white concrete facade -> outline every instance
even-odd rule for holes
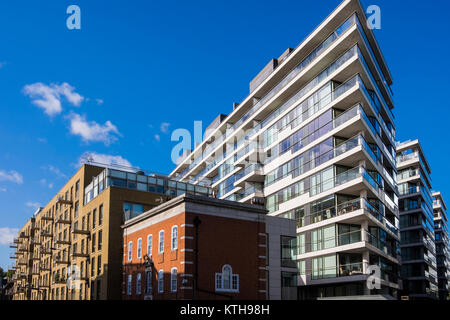
[[[297,261],[298,270],[297,281],[299,299],[311,299],[339,296],[378,295],[395,296],[401,287],[399,276],[399,220],[395,154],[395,131],[390,73],[372,31],[366,27],[364,11],[359,0],[344,0],[295,50],[288,50],[252,81],[250,94],[192,151],[186,153],[170,177],[180,181],[212,187],[218,198],[243,202],[264,204],[270,215],[297,220],[297,251],[291,257]],[[366,285],[370,264],[381,268],[381,287],[371,291]],[[282,286],[281,275],[270,274],[270,285]]]

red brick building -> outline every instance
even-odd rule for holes
[[[295,279],[296,271],[295,264],[283,263],[281,255],[281,242],[293,244],[295,237],[295,222],[287,219],[267,216],[264,207],[191,195],[183,195],[125,222],[123,226],[124,231],[123,282],[123,299],[245,299],[254,300],[282,298],[282,278]]]

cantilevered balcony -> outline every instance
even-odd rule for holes
[[[89,254],[86,252],[78,251],[77,252],[73,252],[69,255],[72,257],[76,257],[87,258],[89,257]]]
[[[46,230],[41,230],[40,233],[41,237],[53,237],[53,234],[50,232]]]
[[[73,202],[70,196],[68,197],[62,196],[64,195],[59,195],[57,198],[57,199],[56,203],[59,204],[72,205],[73,203]]]
[[[69,263],[69,261],[67,259],[59,257],[57,257],[54,259],[54,263],[58,265],[61,264],[63,264],[68,265]]]
[[[57,239],[56,241],[55,239],[55,244],[64,245],[70,245],[71,243],[71,241],[66,239]]]
[[[55,223],[59,224],[57,223],[64,224],[71,224],[71,223],[70,219],[64,218],[65,217],[60,217],[56,219],[55,222]]]
[[[74,228],[72,228],[71,233],[75,234],[86,235],[90,235],[90,231],[89,230]]]

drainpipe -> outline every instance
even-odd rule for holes
[[[196,300],[197,291],[198,283],[198,231],[201,221],[197,215],[193,220],[195,232],[195,237],[194,258],[194,270],[193,289],[193,300]]]

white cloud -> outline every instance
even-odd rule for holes
[[[161,132],[166,133],[168,132],[168,128],[170,125],[171,124],[167,122],[163,122],[162,124],[161,122],[160,128]]]
[[[80,106],[82,102],[85,98],[79,94],[75,92],[75,88],[69,84],[65,82],[60,85],[54,84],[47,85],[39,82],[33,84],[25,85],[23,89],[23,93],[28,96],[32,99],[32,103],[41,108],[42,108],[47,115],[52,116],[61,113],[62,109],[61,102],[61,98],[65,97],[67,101],[71,104],[75,106]]]
[[[129,167],[129,168],[133,167],[131,163],[126,159],[121,156],[117,155],[100,154],[95,152],[84,152],[80,157],[78,161],[77,168],[81,167],[84,163],[102,164],[105,166],[112,166]]]
[[[102,126],[94,121],[87,121],[85,116],[81,116],[75,113],[71,113],[69,116],[70,122],[70,132],[74,135],[79,135],[86,142],[103,142],[106,146],[116,141],[118,139],[114,134],[121,136],[121,135],[116,126],[112,124],[109,120],[105,122]]]
[[[155,140],[159,142],[160,140],[161,139],[159,134],[155,134],[154,136]]]
[[[31,201],[27,202],[24,204],[28,207],[32,207],[30,208],[36,209],[42,206],[41,205],[39,202],[29,202]]]
[[[10,170],[9,173],[3,170],[0,170],[0,181],[9,181],[14,183],[21,184],[23,183],[23,179],[22,175],[17,172],[13,170]]]
[[[98,105],[102,105],[104,102],[104,100],[102,99],[97,98],[96,101]]]
[[[47,165],[49,166],[45,166],[41,167],[42,169],[47,170],[53,173],[59,178],[66,178],[67,176],[63,173],[56,167],[52,165]]]
[[[0,228],[0,244],[3,245],[7,245],[11,244],[14,238],[15,237],[16,237],[19,230],[20,229],[15,228],[11,228],[5,227],[4,228]]]
[[[46,179],[41,179],[40,181],[41,185],[48,187],[50,189],[54,188],[53,187],[53,183],[48,183]]]

